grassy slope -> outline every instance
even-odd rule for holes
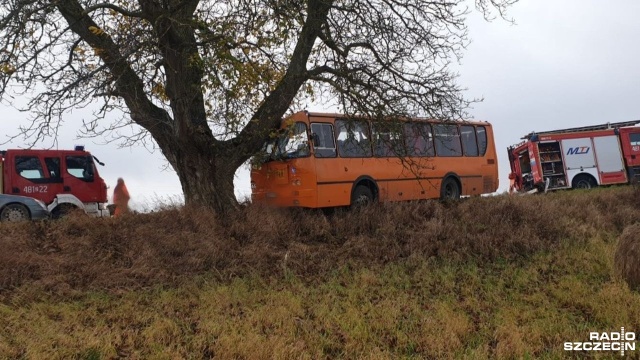
[[[119,219],[89,219],[79,216],[64,221],[22,225],[4,225],[0,269],[0,358],[205,358],[290,359],[345,358],[558,358],[570,355],[562,350],[564,341],[587,341],[589,331],[640,330],[640,296],[614,277],[612,261],[618,236],[626,226],[636,223],[640,202],[640,193],[630,188],[615,188],[584,192],[577,191],[528,197],[473,198],[450,206],[432,202],[387,205],[328,217],[309,211],[271,211],[251,206],[235,221],[223,224],[210,214],[191,210],[171,210]],[[613,351],[599,355],[618,357]]]

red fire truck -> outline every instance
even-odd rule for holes
[[[0,188],[3,194],[14,195],[15,202],[9,217],[12,221],[32,218],[27,206],[21,206],[20,199],[24,197],[35,199],[44,203],[53,217],[57,217],[68,211],[76,208],[84,210],[87,214],[95,216],[108,216],[107,203],[107,187],[104,180],[100,177],[94,162],[101,163],[81,146],[77,146],[74,150],[27,150],[15,149],[0,151],[2,158],[0,165]]]
[[[509,177],[514,178],[517,189],[521,191],[537,190],[542,191],[573,188],[589,188],[601,185],[622,184],[637,181],[640,177],[640,127],[636,126],[640,121],[632,121],[581,127],[535,133],[531,133],[523,137],[524,141],[508,148],[509,161],[512,173]]]

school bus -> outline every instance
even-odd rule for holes
[[[321,208],[356,205],[376,201],[398,201],[439,198],[444,200],[457,199],[461,196],[477,195],[495,192],[498,187],[498,175],[497,160],[492,128],[488,122],[457,122],[422,119],[376,120],[335,114],[301,111],[284,119],[280,133],[266,141],[263,153],[253,159],[251,174],[252,201],[287,207]]]

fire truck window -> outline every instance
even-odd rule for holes
[[[426,123],[404,123],[404,129],[405,143],[409,156],[420,156],[418,157],[427,156],[435,156],[433,135],[430,124]]]
[[[15,165],[17,173],[22,177],[28,179],[44,179],[44,174],[43,169],[40,161],[38,157],[28,156],[17,156],[15,159]]]
[[[320,158],[331,157],[336,157],[336,149],[334,137],[333,128],[331,124],[325,123],[311,123],[311,130],[315,153],[315,156]]]
[[[439,124],[434,126],[436,150],[437,156],[445,156],[449,157],[456,156],[462,156],[462,152],[460,140],[460,134],[456,125],[451,125]]]
[[[66,156],[66,162],[67,172],[71,175],[77,178],[81,179],[85,181],[93,181],[93,164],[90,157],[80,156]]]
[[[466,125],[460,127],[462,143],[465,156],[478,156],[478,148],[476,138],[476,133],[474,127]]]
[[[631,133],[630,136],[630,145],[633,146],[640,146],[640,133]]]
[[[60,170],[60,158],[45,158],[45,162],[49,175],[50,178],[60,178],[61,175]]]
[[[487,139],[486,128],[483,126],[477,126],[476,129],[477,138],[479,150],[479,154],[480,156],[484,156],[486,152],[487,148]]]

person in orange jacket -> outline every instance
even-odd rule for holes
[[[113,196],[113,203],[116,205],[114,213],[114,216],[118,216],[123,214],[129,212],[128,204],[130,197],[128,190],[122,178],[118,178],[117,183],[114,189]]]

